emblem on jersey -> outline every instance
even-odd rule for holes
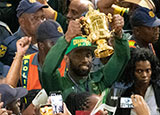
[[[57,28],[58,32],[63,33],[63,30],[60,26]]]
[[[149,11],[149,16],[153,18],[154,16],[155,18],[155,15],[153,11]]]
[[[3,57],[5,54],[7,50],[7,47],[3,45],[0,45],[0,57]]]
[[[6,5],[7,7],[11,7],[13,5],[8,3]]]

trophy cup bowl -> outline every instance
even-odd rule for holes
[[[83,17],[80,23],[81,23],[82,32],[85,37],[87,37],[88,40],[92,43],[96,43],[97,45],[97,49],[94,50],[94,53],[97,58],[103,58],[111,55],[111,53],[112,55],[114,50],[113,47],[109,46],[107,42],[108,39],[112,37],[112,32],[114,31],[109,31],[109,22],[113,21],[112,20],[112,15],[110,14],[109,13],[107,17],[104,13],[100,13],[99,11],[95,10],[90,6],[89,5],[89,10],[86,14],[84,18]]]

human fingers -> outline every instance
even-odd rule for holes
[[[147,104],[143,98],[142,96],[138,95],[132,95],[131,97],[134,107],[134,111],[135,111],[137,115],[150,115],[150,110]]]
[[[135,98],[135,95],[131,95],[132,103],[134,106],[136,102]]]
[[[5,108],[1,108],[3,109],[0,109],[0,115],[8,115],[7,110]]]
[[[17,41],[17,45],[21,46],[22,47],[26,46],[26,45],[31,43],[31,37],[26,36],[24,37],[23,37]]]
[[[118,15],[114,15],[113,18],[112,29],[115,29],[115,32],[119,32],[121,29],[122,31],[122,29],[124,25],[124,21],[123,17],[117,14]]]
[[[83,33],[82,32],[81,30],[80,23],[78,21],[72,20],[69,22],[67,33],[66,31],[65,38],[67,42],[70,42],[74,37],[79,36]]]
[[[97,112],[101,115],[108,115],[108,111],[107,110],[103,111],[105,110],[100,110]]]
[[[11,110],[7,110],[7,113],[10,115],[13,113]]]
[[[71,115],[71,114],[67,107],[65,103],[63,103],[64,111],[65,114],[67,115]]]

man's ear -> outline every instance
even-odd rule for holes
[[[134,27],[133,29],[133,33],[136,35],[139,35],[139,28],[138,27]]]
[[[38,46],[39,50],[42,50],[43,52],[44,47],[45,47],[43,43],[44,42],[38,42]]]
[[[19,21],[20,26],[23,28],[25,25],[25,19],[23,17],[19,17],[18,21]]]

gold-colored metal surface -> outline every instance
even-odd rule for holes
[[[40,111],[41,115],[53,115],[53,113],[52,106],[48,104],[44,105],[43,104],[40,108]]]
[[[81,22],[82,26],[83,34],[90,42],[95,43],[97,44],[97,48],[94,52],[96,57],[99,58],[103,58],[111,55],[112,53],[113,55],[113,51],[114,51],[112,47],[107,44],[107,40],[112,37],[112,34],[110,34],[114,31],[109,31],[109,22],[113,21],[112,20],[112,15],[110,14],[109,13],[107,17],[104,13],[100,13],[98,10],[94,10],[91,6],[89,6],[89,10],[85,16],[86,17],[82,18]]]

